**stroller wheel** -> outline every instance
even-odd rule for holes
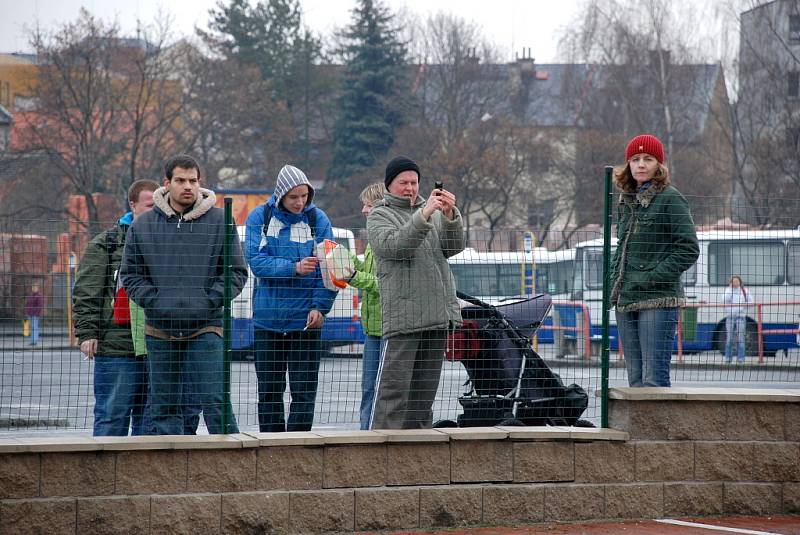
[[[436,422],[435,421],[432,427],[435,428],[455,428],[459,427],[457,423],[458,422],[456,422],[452,420],[440,420]]]
[[[515,418],[508,418],[503,420],[497,425],[502,426],[525,426],[526,424],[520,420]]]
[[[583,419],[577,419],[573,425],[575,427],[590,428],[594,428],[597,426],[590,421]]]

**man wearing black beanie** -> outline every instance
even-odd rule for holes
[[[461,324],[461,316],[456,296],[455,281],[446,259],[464,250],[465,240],[461,216],[452,193],[442,188],[434,188],[427,200],[419,195],[420,168],[411,158],[400,156],[391,160],[386,168],[385,183],[388,191],[383,200],[376,203],[367,220],[369,242],[374,253],[381,296],[382,332],[386,343],[378,374],[376,401],[372,412],[371,429],[404,429],[429,428],[432,424],[432,407],[438,387],[448,331]]]
[[[404,171],[415,171],[419,180],[420,176],[420,170],[416,162],[405,156],[397,156],[390,161],[387,165],[385,173],[385,184],[387,189],[397,175]]]

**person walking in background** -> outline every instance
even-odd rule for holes
[[[462,324],[453,275],[446,259],[464,250],[465,242],[461,214],[457,208],[455,195],[441,188],[435,188],[426,200],[420,196],[420,169],[412,159],[401,156],[390,161],[386,167],[385,182],[388,191],[383,200],[376,202],[367,219],[368,240],[376,258],[376,270],[379,281],[383,336],[385,345],[378,375],[376,399],[371,424],[372,429],[404,429],[429,428],[432,424],[432,408],[440,378],[448,330]]]
[[[364,253],[364,261],[359,260],[357,256],[351,252],[352,261],[355,269],[347,284],[362,291],[361,308],[361,322],[365,335],[362,364],[360,419],[360,429],[368,431],[375,395],[375,386],[379,367],[382,344],[382,330],[379,287],[375,269],[375,263],[372,248],[368,243]],[[367,218],[376,202],[382,200],[386,191],[385,185],[380,182],[368,186],[361,192],[360,197],[362,204],[362,214]]]
[[[29,323],[30,335],[30,341],[28,345],[33,346],[37,345],[39,338],[39,321],[44,309],[44,300],[40,290],[39,284],[33,283],[31,286],[31,292],[27,297],[25,305],[25,314]]]
[[[133,435],[149,434],[150,427],[146,412],[148,379],[145,359],[136,357],[131,332],[130,316],[123,311],[128,308],[127,298],[122,290],[118,272],[130,226],[134,220],[153,207],[153,193],[159,185],[151,180],[137,180],[129,186],[127,198],[131,211],[120,218],[116,225],[94,237],[87,246],[78,268],[73,294],[73,311],[75,328],[81,351],[86,358],[94,361],[93,376],[93,388],[95,400],[93,435],[98,436],[127,436],[130,428]]]
[[[731,363],[734,340],[736,340],[737,350],[737,362],[741,363],[745,361],[746,338],[746,318],[748,310],[748,306],[754,303],[752,293],[746,289],[740,276],[734,274],[731,278],[723,296],[723,302],[726,306],[726,332],[725,363]]]
[[[614,181],[621,193],[617,211],[617,230],[618,244],[612,263],[612,304],[616,306],[616,318],[620,341],[624,348],[629,385],[634,387],[651,386],[670,386],[670,364],[679,310],[685,302],[680,276],[698,259],[699,247],[687,200],[671,184],[662,142],[654,136],[645,134],[630,139],[625,151],[625,163],[614,170]]]
[[[214,434],[239,432],[231,405],[225,398],[223,379],[222,309],[225,283],[223,250],[225,239],[224,210],[215,207],[216,197],[212,191],[202,188],[199,163],[189,155],[177,155],[166,161],[164,185],[154,192],[154,208],[136,219],[128,232],[121,269],[122,282],[129,295],[145,312],[145,337],[149,367],[151,416],[156,434],[184,434],[184,391],[191,392],[201,407],[209,433]],[[232,298],[240,293],[247,279],[247,273],[238,238],[232,244],[230,257]],[[183,379],[190,381],[184,390]]]
[[[325,213],[313,204],[314,189],[303,171],[286,164],[279,172],[274,193],[265,205],[255,208],[247,218],[245,256],[256,279],[253,302],[255,365],[258,382],[258,413],[259,427],[261,432],[307,431],[312,428],[321,354],[321,331],[325,318],[332,308],[336,292],[325,289],[315,253],[315,242],[333,238],[331,223]],[[288,419],[284,415],[284,395],[287,371],[291,401]]]

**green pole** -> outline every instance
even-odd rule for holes
[[[602,340],[601,363],[601,427],[605,428],[609,427],[608,409],[609,389],[609,340],[611,275],[610,271],[611,257],[612,196],[611,188],[613,167],[606,165],[604,180],[604,214],[603,237],[603,275],[602,312]]]
[[[232,214],[232,201],[231,197],[224,197],[224,217],[225,229],[223,249],[224,279],[223,302],[223,386],[224,390],[223,395],[222,428],[227,434],[229,423],[233,420],[230,412],[232,408],[231,401],[231,310],[232,292],[231,277],[231,258],[233,246],[233,240],[236,233],[236,228]]]

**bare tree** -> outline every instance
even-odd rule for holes
[[[731,186],[730,177],[733,165],[733,150],[719,139],[731,136],[731,126],[723,72],[719,63],[707,63],[707,56],[702,52],[702,33],[692,29],[700,16],[695,5],[684,1],[648,0],[639,3],[627,0],[590,0],[581,20],[576,23],[578,30],[566,36],[561,43],[562,50],[572,62],[585,62],[586,70],[573,73],[568,92],[572,95],[569,100],[576,103],[576,124],[583,130],[593,130],[597,134],[583,138],[590,143],[598,143],[597,147],[580,146],[583,154],[575,163],[576,178],[583,181],[587,176],[602,177],[602,165],[620,163],[625,140],[639,133],[653,133],[664,141],[668,166],[675,182],[690,199],[697,209],[701,203],[700,196],[712,194],[716,199],[712,206],[714,214],[722,214]],[[582,223],[599,223],[600,207],[596,200],[581,215]],[[587,159],[587,154],[606,160]],[[703,203],[704,214],[710,204]],[[612,139],[617,149],[608,144]]]
[[[188,103],[183,119],[186,129],[194,134],[193,146],[206,167],[205,172],[209,186],[246,187],[264,187],[264,175],[289,160],[289,147],[294,131],[289,111],[284,102],[272,100],[273,85],[264,79],[256,66],[241,62],[238,58],[222,56],[203,46],[184,43],[184,51],[181,55],[180,72],[185,72],[192,84],[185,88],[188,98]]]
[[[795,226],[800,222],[800,217],[786,205],[786,199],[796,199],[800,181],[800,74],[800,57],[796,52],[796,44],[800,42],[800,28],[790,28],[791,17],[800,17],[800,7],[797,3],[780,0],[774,3],[749,2],[749,9],[736,18],[741,28],[738,61],[738,93],[732,112],[735,129],[732,143],[737,157],[735,202],[740,211],[734,214],[734,219],[762,225]]]
[[[22,151],[38,151],[48,156],[55,176],[64,176],[66,191],[85,197],[89,220],[85,222],[93,231],[98,229],[98,211],[92,195],[97,192],[120,193],[136,178],[161,176],[158,170],[166,154],[191,147],[179,125],[185,105],[182,81],[172,77],[171,64],[167,62],[166,24],[138,39],[124,39],[115,25],[104,23],[83,10],[76,21],[65,24],[51,35],[38,31],[30,36],[39,58],[39,70],[30,92],[34,100],[33,110],[19,115]],[[64,214],[66,207],[58,205],[52,207],[53,214]]]

